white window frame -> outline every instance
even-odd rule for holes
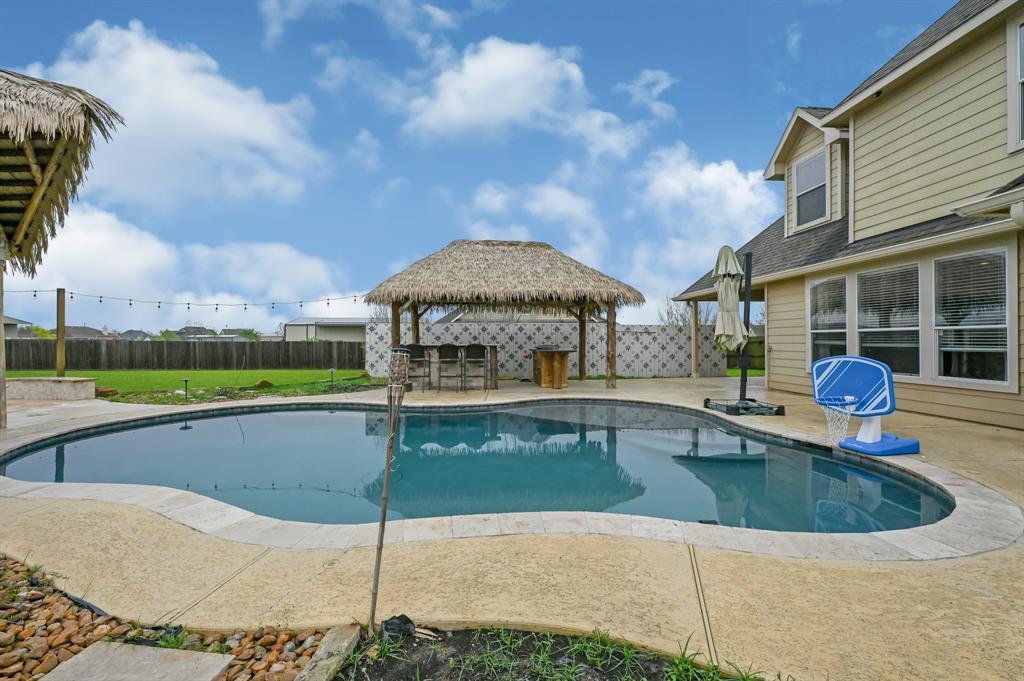
[[[831,215],[831,145],[826,144],[792,161],[790,174],[793,192],[792,225],[791,232],[795,233],[830,221]],[[823,185],[817,185],[798,194],[797,189],[797,172],[798,166],[821,153],[825,155],[825,177],[824,181],[825,193],[825,209],[823,217],[814,220],[806,223],[799,223],[798,206],[798,195],[817,189]]]
[[[847,280],[847,354],[860,355],[859,326],[857,312],[859,308],[857,277],[862,274],[914,264],[918,265],[919,281],[919,319],[920,375],[894,374],[894,381],[898,384],[937,386],[979,391],[1017,394],[1019,387],[1019,330],[1013,313],[1019,309],[1018,270],[1019,253],[1015,234],[1010,234],[970,248],[965,244],[962,249],[945,249],[940,253],[902,259],[884,267],[864,267],[844,270],[839,274],[823,274],[818,280],[844,276]],[[1000,250],[1006,253],[1007,314],[1007,351],[1008,381],[1001,382],[938,376],[937,332],[935,328],[935,310],[934,277],[935,261],[979,252]],[[810,371],[809,300],[805,297],[805,318],[807,371]]]
[[[846,344],[846,353],[851,355],[850,346],[849,319],[850,305],[849,288],[846,275],[840,274],[833,274],[812,279],[807,277],[805,284],[805,318],[806,340],[806,362],[808,372],[813,361],[813,334],[818,333],[837,333],[841,331],[845,336]],[[834,280],[842,280],[844,284],[844,302],[846,310],[847,322],[842,329],[826,329],[812,330],[811,325],[812,312],[811,305],[811,291],[814,286]]]
[[[998,247],[969,250],[935,257],[931,259],[933,307],[936,289],[934,283],[937,278],[937,268],[940,261],[966,256],[987,253],[1003,255],[1005,265],[1004,275],[1006,291],[1006,306],[1003,325],[986,325],[959,327],[936,325],[936,314],[932,314],[930,322],[932,342],[935,349],[932,353],[932,374],[938,382],[967,386],[1009,387],[1014,384],[1013,378],[1018,369],[1011,342],[1016,344],[1016,340],[1011,332],[1010,311],[1016,309],[1016,305],[1010,307],[1014,287],[1011,278],[1011,266],[1009,249],[1003,245]],[[1006,366],[1007,375],[1005,380],[1000,381],[994,380],[941,376],[940,371],[940,353],[938,347],[938,339],[939,331],[948,329],[1005,329],[1007,333]],[[1010,364],[1013,359],[1014,364]]]
[[[854,288],[856,292],[858,306],[855,310],[856,319],[855,330],[859,355],[860,337],[861,332],[904,331],[911,331],[916,330],[918,334],[918,374],[898,374],[893,370],[893,377],[901,376],[911,378],[919,378],[925,375],[923,327],[924,313],[923,306],[924,292],[921,262],[915,261],[910,261],[878,268],[864,269],[854,274]],[[908,268],[913,265],[917,272],[918,294],[918,323],[916,327],[908,327],[862,328],[859,322],[859,279],[861,275],[882,273],[890,271]]]
[[[1012,153],[1024,149],[1024,124],[1021,120],[1021,100],[1024,89],[1024,75],[1021,71],[1021,52],[1024,48],[1022,41],[1021,32],[1024,25],[1024,12],[1019,12],[1007,19],[1006,41],[1007,65],[1007,152]]]

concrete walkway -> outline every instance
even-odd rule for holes
[[[687,640],[714,659],[807,679],[1014,679],[1024,675],[1024,545],[1019,541],[1003,549],[968,557],[917,562],[874,562],[789,559],[631,537],[566,534],[519,534],[388,545],[381,591],[381,613],[405,612],[419,622],[452,626],[495,624],[573,631],[600,630],[671,655]],[[292,627],[332,625],[366,617],[373,548],[291,549],[242,544],[201,533],[155,513],[122,503],[44,498],[0,497],[0,550],[65,576],[59,585],[119,616],[223,630],[269,624]],[[886,421],[886,428],[922,439],[923,458],[1024,503],[1024,432],[899,413]],[[11,428],[1,441],[4,450],[50,433],[128,417],[165,413],[178,409],[91,402],[82,405],[12,404]],[[702,397],[734,394],[734,383],[718,379],[621,380],[613,397],[698,406]],[[743,424],[794,437],[816,439],[825,435],[821,412],[804,397],[776,394],[760,396],[787,404],[787,417],[748,417]],[[601,383],[593,382],[556,393],[514,383],[492,393],[411,395],[411,404],[473,403],[542,397],[610,396]],[[345,399],[380,402],[382,395],[363,392]]]

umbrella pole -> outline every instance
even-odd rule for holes
[[[744,326],[749,335],[750,323],[751,289],[752,254],[748,252],[744,256]],[[741,371],[740,382],[740,394],[739,399],[741,403],[747,401],[747,388],[749,361],[749,343],[745,343],[741,349],[739,363]]]
[[[381,508],[371,591],[371,601],[368,625],[371,632],[374,628],[379,586],[379,581],[386,524],[386,519],[394,457],[394,449],[401,406],[404,396],[408,372],[408,351],[404,349],[392,350],[389,371],[390,376],[387,390],[388,404],[388,436],[386,450],[386,458],[380,508]]]

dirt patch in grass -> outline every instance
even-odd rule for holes
[[[535,681],[710,681],[722,679],[765,680],[763,675],[729,666],[723,669],[704,664],[704,658],[698,653],[683,651],[674,659],[666,659],[614,641],[606,634],[598,632],[585,637],[570,637],[551,634],[489,629],[452,632],[434,632],[437,639],[409,638],[398,641],[367,640],[352,654],[334,681]]]

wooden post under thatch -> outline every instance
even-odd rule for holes
[[[56,375],[59,377],[64,377],[66,368],[66,331],[65,308],[65,288],[58,288],[56,291],[56,354],[55,359]]]
[[[7,425],[6,371],[6,341],[4,325],[2,321],[3,315],[3,287],[4,271],[6,267],[6,262],[0,258],[0,429],[5,429]]]
[[[578,376],[580,381],[586,380],[587,373],[586,370],[586,343],[587,321],[588,316],[587,311],[587,305],[585,301],[579,308],[579,317],[578,360]]]
[[[416,344],[420,344],[420,310],[419,306],[415,304],[411,306],[411,343]]]
[[[401,344],[401,310],[402,304],[399,302],[394,302],[391,306],[391,344],[392,348],[397,347]]]
[[[697,301],[690,301],[690,330],[691,340],[691,378],[700,378],[700,335],[699,304]]]
[[[616,353],[616,301],[613,299],[609,301],[607,311],[607,346],[606,388],[612,389],[616,387],[617,358]]]

